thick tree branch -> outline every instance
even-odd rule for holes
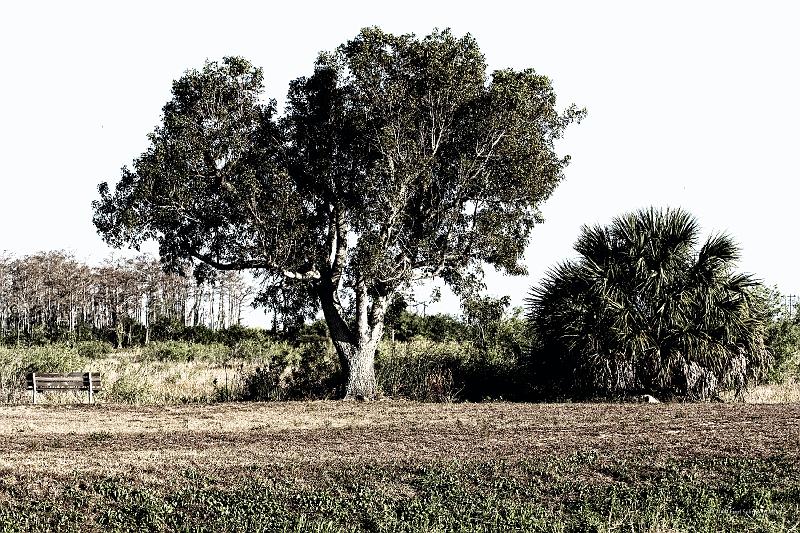
[[[336,287],[330,283],[330,279],[323,278],[317,288],[317,293],[331,337],[334,342],[342,342],[354,344],[355,340],[352,332],[343,317],[343,312],[338,300],[337,291]]]
[[[386,309],[388,305],[388,297],[383,295],[374,296],[369,312],[369,320],[370,336],[369,341],[371,345],[377,345],[383,335],[384,327],[384,320]]]
[[[228,271],[233,270],[260,269],[273,269],[276,267],[273,264],[265,262],[261,260],[242,260],[227,262],[223,262],[213,258],[211,255],[201,253],[193,250],[188,252],[190,256],[201,261],[218,270]]]
[[[287,278],[306,281],[311,280],[319,280],[321,277],[320,271],[313,269],[299,272],[282,269],[273,263],[259,260],[243,260],[228,262],[223,262],[213,258],[211,255],[200,253],[196,251],[189,251],[190,256],[199,260],[218,270],[228,271],[233,270],[259,269],[272,270],[279,270],[282,275]]]

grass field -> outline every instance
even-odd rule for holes
[[[0,407],[0,530],[93,529],[287,531],[685,531],[796,531],[800,518],[800,405],[684,404],[424,404],[400,401],[381,401],[370,403],[312,402],[243,403],[155,407],[65,405]]]

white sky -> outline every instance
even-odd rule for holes
[[[573,102],[588,109],[588,119],[569,130],[559,149],[573,157],[564,181],[543,208],[546,222],[535,229],[526,259],[532,276],[512,279],[489,275],[489,293],[510,294],[517,305],[548,267],[569,256],[582,223],[608,223],[613,216],[645,206],[682,206],[697,216],[706,231],[728,231],[742,246],[741,268],[788,293],[800,290],[795,274],[800,255],[796,242],[800,105],[800,29],[800,4],[792,1],[728,2],[553,2],[441,2],[412,0],[392,3],[344,1],[290,2],[100,2],[71,1],[15,1],[0,4],[0,52],[2,59],[0,90],[0,249],[20,255],[42,250],[67,249],[84,259],[101,258],[111,253],[95,233],[90,205],[100,181],[117,182],[120,168],[146,149],[146,136],[158,123],[173,80],[189,69],[226,55],[242,55],[265,70],[266,94],[282,103],[290,80],[310,73],[316,55],[351,38],[364,26],[377,25],[389,32],[427,35],[435,26],[474,34],[491,68],[533,68],[552,79],[561,107]],[[438,308],[457,313],[455,300],[446,297]]]

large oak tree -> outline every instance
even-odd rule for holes
[[[487,66],[474,38],[439,30],[420,40],[412,35],[395,36],[370,27],[332,52],[320,54],[311,75],[291,82],[285,114],[278,118],[274,102],[262,102],[262,71],[240,58],[228,58],[188,72],[173,84],[173,97],[164,108],[163,123],[150,135],[151,145],[122,175],[114,190],[101,183],[94,220],[101,235],[114,246],[136,246],[148,238],[158,241],[163,262],[175,266],[188,259],[219,270],[251,269],[268,285],[321,308],[345,373],[345,397],[375,397],[374,355],[383,331],[384,315],[390,295],[423,279],[440,277],[458,292],[467,289],[485,263],[511,275],[525,273],[521,260],[533,225],[541,221],[539,207],[559,183],[569,158],[556,155],[553,144],[567,125],[584,114],[572,106],[559,113],[550,80],[532,70],[497,70],[487,77]]]

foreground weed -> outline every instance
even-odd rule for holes
[[[787,460],[713,460],[674,462],[656,468],[641,461],[631,472],[630,465],[605,464],[603,480],[592,479],[604,461],[573,458],[534,461],[391,465],[349,465],[323,471],[254,466],[242,475],[224,478],[198,468],[178,473],[159,486],[121,477],[87,477],[76,472],[73,477],[46,479],[47,491],[28,492],[26,478],[0,484],[0,530],[69,530],[78,528],[118,530],[335,531],[697,531],[785,531],[797,526],[800,515],[800,477],[797,465]],[[701,468],[716,481],[711,486],[693,475]],[[620,468],[628,469],[625,482],[613,481],[613,474]]]

